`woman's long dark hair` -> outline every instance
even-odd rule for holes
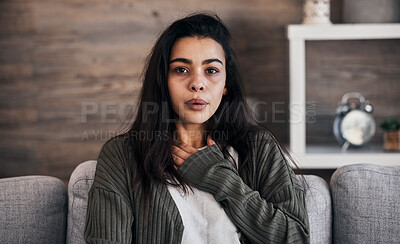
[[[245,177],[252,183],[251,171],[249,161],[249,146],[245,139],[249,131],[254,127],[250,120],[251,116],[242,91],[243,89],[236,63],[235,55],[231,45],[231,36],[229,31],[216,15],[202,13],[189,16],[174,22],[160,35],[149,56],[144,69],[144,80],[140,96],[136,119],[127,133],[132,139],[132,145],[134,152],[134,161],[132,167],[138,177],[134,180],[144,188],[145,195],[150,198],[150,182],[155,181],[165,184],[173,184],[174,182],[186,192],[188,184],[179,172],[174,167],[174,163],[171,153],[171,147],[175,142],[175,120],[176,116],[172,108],[167,82],[171,49],[176,40],[185,37],[211,38],[222,46],[225,54],[226,64],[226,82],[227,94],[223,96],[220,106],[215,113],[207,122],[207,131],[217,143],[226,158],[232,159],[228,152],[228,146],[232,146],[238,153],[240,162],[239,173],[241,177]]]

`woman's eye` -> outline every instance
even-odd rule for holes
[[[181,67],[178,67],[174,69],[176,71],[174,72],[181,73],[186,73],[189,71],[185,68]]]
[[[210,68],[206,70],[206,73],[210,74],[214,74],[218,73],[218,70],[213,68]]]

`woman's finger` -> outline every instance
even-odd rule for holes
[[[182,142],[177,146],[186,152],[187,153],[191,155],[197,152],[198,150],[195,148],[185,143]]]
[[[187,152],[180,147],[176,146],[172,146],[172,153],[178,156],[184,160],[185,160],[193,154]]]
[[[185,160],[178,156],[174,154],[172,154],[173,159],[175,164],[175,166],[178,166],[179,167],[183,164]],[[176,168],[178,167],[176,167],[174,167]]]
[[[173,145],[172,148],[172,156],[176,167],[175,168],[179,167],[192,155],[198,151],[196,148],[189,146],[189,145],[182,142],[180,142],[176,145]]]
[[[210,146],[216,144],[216,142],[212,139],[210,133],[207,137],[207,146]]]

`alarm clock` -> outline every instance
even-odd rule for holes
[[[357,92],[350,92],[345,94],[344,94],[341,101],[336,109],[336,113],[333,125],[334,136],[340,145],[345,147],[345,151],[349,146],[360,147],[368,143],[375,133],[376,125],[375,121],[372,115],[373,108],[371,104],[367,101],[363,95]]]

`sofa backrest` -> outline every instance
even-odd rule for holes
[[[65,237],[67,222],[67,191],[62,181],[56,178],[48,176],[25,176],[21,177],[16,177],[0,179],[0,243],[5,243],[9,244],[16,243],[48,243],[61,244],[65,243]]]
[[[334,218],[334,243],[342,244],[353,243],[400,243],[400,167],[389,167],[366,164],[356,164],[342,167],[336,170],[331,179],[331,187]]]
[[[84,243],[83,234],[85,223],[87,204],[88,192],[93,182],[96,165],[96,161],[92,160],[81,163],[74,171],[71,176],[68,187],[69,205],[67,239],[67,244],[80,244]],[[331,200],[329,188],[326,182],[321,177],[310,175],[305,175],[304,178],[307,182],[302,181],[303,185],[307,187],[306,194],[306,199],[307,209],[309,216],[311,236],[311,243],[330,243],[332,238],[331,232],[332,226]]]

